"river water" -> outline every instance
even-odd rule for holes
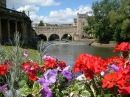
[[[108,58],[109,57],[115,56],[116,55],[120,55],[117,53],[113,53],[113,50],[114,48],[97,47],[92,46],[88,46],[88,44],[91,42],[66,42],[68,43],[62,42],[58,42],[53,44],[52,44],[49,46],[48,47],[45,52],[45,54],[50,56],[58,58],[60,60],[64,60],[67,64],[68,65],[73,66],[75,63],[76,58],[82,53],[86,53],[96,56],[100,56],[104,59]]]

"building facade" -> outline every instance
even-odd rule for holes
[[[28,43],[28,40],[31,34],[31,22],[32,22],[28,16],[23,12],[19,12],[13,9],[10,9],[6,8],[6,0],[0,0],[0,43],[8,42],[12,40],[13,40],[14,36],[15,31],[16,32],[19,32],[21,36],[21,41],[25,41],[23,42]]]
[[[88,13],[86,12],[85,14],[81,14],[77,13],[77,25],[76,23],[77,29],[77,33],[75,34],[80,35],[83,37],[85,36],[85,31],[84,33],[83,27],[88,25],[87,16],[88,18]]]
[[[82,38],[87,36],[87,35],[83,29],[83,27],[88,25],[88,23],[87,19],[88,13],[83,14],[77,13],[77,18],[74,18],[73,23],[69,24],[59,24],[61,25],[56,24],[52,24],[44,23],[44,26],[42,26],[34,25],[33,27],[38,37],[39,36],[41,39],[42,37],[40,36],[44,36],[46,38],[42,40],[46,40],[48,41],[51,36],[55,34],[58,38],[59,36],[59,40],[62,40],[62,37],[67,34],[67,35],[71,35],[72,39],[75,40],[81,40]]]

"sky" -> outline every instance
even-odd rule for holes
[[[71,23],[71,24],[73,23],[73,19],[77,17],[77,14],[78,12],[82,14],[88,12],[92,11],[91,7],[92,3],[98,1],[102,1],[100,0],[6,0],[7,5],[7,9],[8,8],[12,9],[13,8],[18,11],[23,11],[23,9],[28,16],[28,10],[29,12],[29,16],[32,21],[34,21],[31,23],[39,23],[41,20],[46,23],[55,24],[66,24]]]

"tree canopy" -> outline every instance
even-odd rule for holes
[[[44,26],[44,24],[42,20],[38,23],[38,26]]]
[[[85,27],[87,28],[86,30],[84,26],[84,29],[86,33],[92,32],[97,40],[98,41],[103,43],[107,43],[112,40],[114,40],[118,42],[125,41],[130,41],[130,0],[103,0],[99,2],[98,1],[93,3],[92,5],[93,15],[88,17],[88,21],[89,27]]]

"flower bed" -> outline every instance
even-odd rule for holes
[[[122,42],[121,44],[117,44],[114,50],[114,52],[120,51],[121,52],[121,56],[120,57],[116,56],[111,57],[104,60],[99,56],[95,56],[88,54],[80,54],[72,68],[70,68],[69,64],[67,64],[63,61],[53,57],[42,54],[42,50],[38,52],[37,58],[35,62],[29,58],[28,51],[26,50],[22,51],[17,43],[16,42],[16,47],[10,50],[10,52],[6,52],[1,46],[0,49],[0,80],[1,78],[0,85],[1,85],[0,90],[0,97],[105,97],[128,96],[130,93],[130,65],[129,58],[130,44],[126,42]]]

